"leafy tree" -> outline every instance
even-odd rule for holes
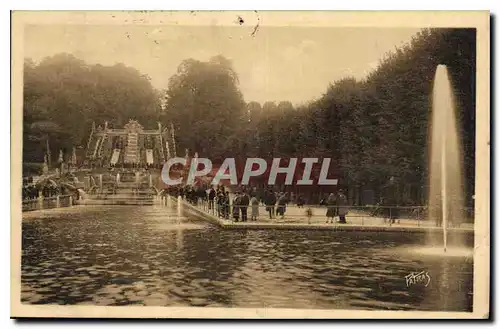
[[[265,115],[269,114],[275,111],[277,106],[276,106],[275,102],[272,101],[268,101],[264,103],[262,107],[262,110]]]
[[[46,140],[49,139],[53,159],[58,156],[59,149],[69,152],[73,146],[85,145],[93,121],[102,124],[106,120],[112,125],[121,126],[130,119],[137,119],[147,126],[155,125],[158,118],[159,104],[158,92],[152,87],[148,77],[143,75],[135,69],[119,64],[113,66],[89,65],[72,55],[63,53],[48,57],[37,64],[26,58],[24,65],[24,119],[23,123],[24,133],[23,157],[25,162],[43,162]]]
[[[267,101],[262,104],[252,101],[245,103],[239,88],[238,76],[227,58],[218,55],[205,62],[187,58],[181,62],[175,75],[170,78],[168,90],[158,91],[152,88],[148,77],[122,64],[111,66],[89,65],[71,55],[61,54],[48,58],[37,64],[27,58],[24,65],[24,149],[25,161],[43,161],[43,152],[38,152],[48,137],[54,150],[84,142],[92,121],[108,121],[114,125],[123,125],[130,117],[152,126],[159,119],[166,123],[173,122],[176,127],[177,149],[188,148],[216,161],[228,156],[293,157],[331,157],[341,175],[342,184],[347,185],[352,201],[363,202],[361,195],[364,190],[373,190],[376,196],[387,196],[394,203],[421,203],[425,196],[427,180],[427,151],[429,120],[432,109],[432,87],[437,64],[447,65],[454,90],[463,145],[467,192],[470,197],[474,190],[476,33],[475,29],[425,29],[413,37],[409,43],[386,54],[375,70],[362,80],[347,77],[331,83],[320,97],[298,107],[285,100],[278,103]]]
[[[252,101],[248,103],[246,107],[247,110],[248,120],[251,121],[259,120],[262,114],[262,107],[260,103],[253,101]]]
[[[222,157],[224,150],[234,150],[236,145],[234,143],[234,132],[246,122],[245,117],[245,104],[241,93],[238,88],[238,78],[236,73],[233,69],[230,61],[221,56],[216,56],[205,62],[192,59],[185,60],[179,65],[177,74],[170,78],[167,94],[166,111],[178,130],[178,142],[181,149],[187,148],[199,152],[205,156]]]

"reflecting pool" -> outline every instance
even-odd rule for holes
[[[122,206],[80,206],[24,213],[22,243],[22,302],[34,304],[147,305],[180,306],[269,307],[335,309],[463,311],[472,311],[473,257],[449,257],[411,252],[425,243],[425,234],[415,233],[336,232],[305,230],[225,230],[186,215],[178,216],[176,208],[156,205],[148,207]],[[431,281],[409,284],[406,278],[411,272],[427,272]],[[467,244],[472,247],[473,237],[469,233]]]

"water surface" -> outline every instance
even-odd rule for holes
[[[225,230],[189,217],[177,216],[177,209],[158,205],[147,207],[123,206],[92,206],[63,208],[24,214],[23,230],[22,277],[22,302],[34,304],[150,305],[177,306],[270,307],[336,309],[463,311],[472,311],[472,259],[463,257],[443,257],[439,255],[424,255],[410,251],[426,242],[424,234],[330,232],[326,231],[242,230]],[[410,272],[428,271],[431,281],[427,287],[422,284],[407,285],[405,278]]]

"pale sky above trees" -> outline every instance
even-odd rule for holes
[[[347,76],[361,79],[374,69],[384,54],[409,41],[420,29],[402,28],[322,28],[300,27],[269,27],[261,26],[255,36],[251,37],[252,27],[248,26],[223,27],[213,26],[152,26],[32,25],[25,28],[25,56],[37,62],[45,57],[64,52],[70,53],[90,64],[112,65],[120,62],[133,67],[150,76],[152,84],[159,89],[167,88],[169,79],[176,71],[182,60],[190,58],[206,60],[218,53],[232,60],[233,66],[239,76],[240,88],[246,101],[290,101],[297,105],[320,97],[326,90],[329,83]]]

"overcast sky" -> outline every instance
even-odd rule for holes
[[[252,36],[254,26],[240,26],[133,26],[49,25],[25,26],[25,56],[37,61],[60,52],[69,52],[91,64],[113,65],[120,62],[133,67],[150,76],[155,87],[160,89],[168,87],[168,80],[176,71],[177,67],[182,60],[189,58],[204,60],[220,53],[231,60],[240,80],[240,88],[246,101],[255,101],[259,102],[289,100],[296,104],[321,96],[329,83],[346,76],[362,78],[375,67],[384,54],[409,41],[420,30],[408,28],[335,28],[287,27],[262,27]]]

